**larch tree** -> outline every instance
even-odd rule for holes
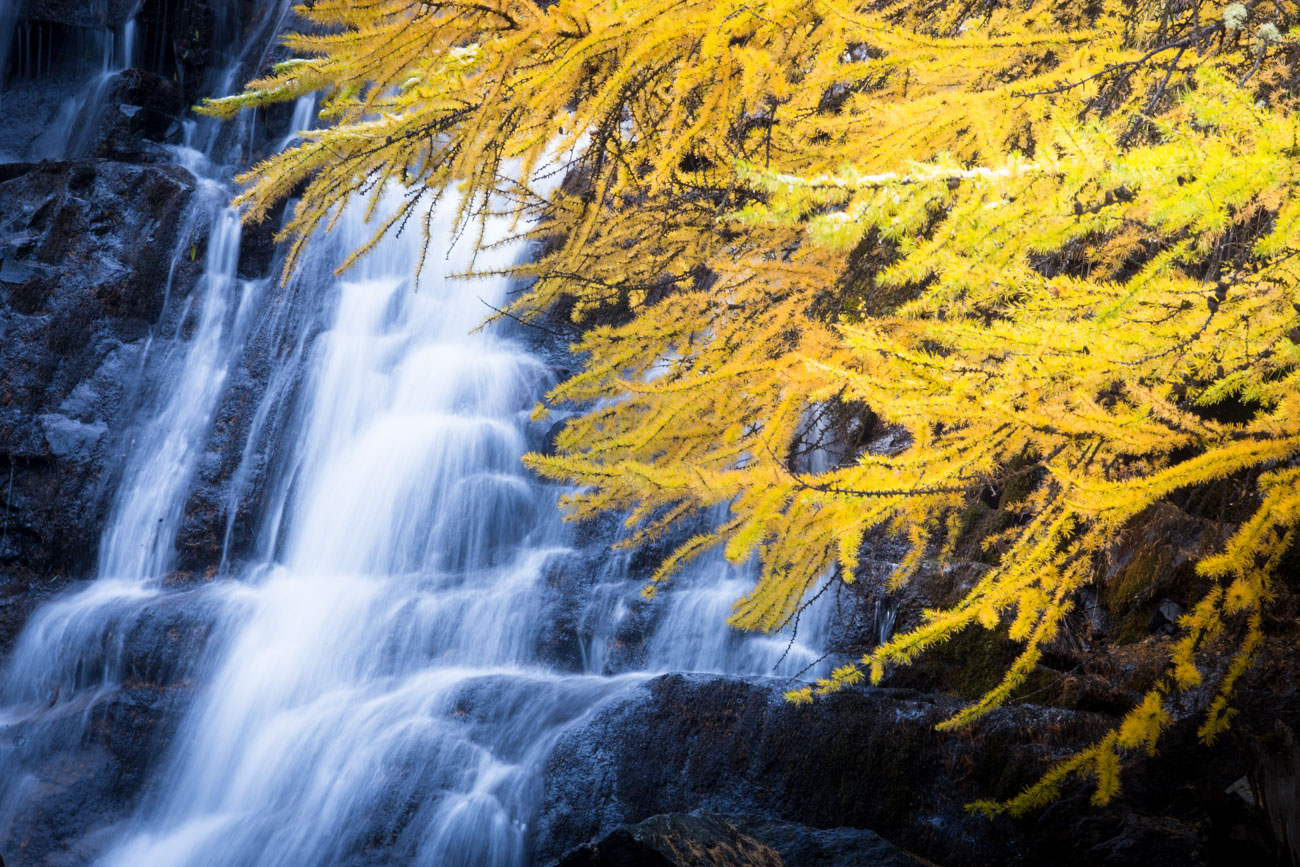
[[[634,545],[721,506],[729,518],[681,545],[660,566],[647,594],[700,552],[719,545],[734,563],[757,558],[762,570],[730,621],[742,629],[781,629],[825,581],[854,582],[869,533],[897,534],[911,551],[889,580],[896,589],[952,555],[971,502],[1014,479],[1023,490],[1012,522],[981,540],[994,561],[957,601],[790,698],[800,702],[885,673],[969,627],[1005,628],[1022,649],[1000,683],[945,724],[965,726],[1022,688],[1126,527],[1169,497],[1231,480],[1245,491],[1242,515],[1197,567],[1206,592],[1181,620],[1168,670],[1114,731],[1002,807],[1018,813],[1046,802],[1073,773],[1093,778],[1098,803],[1117,794],[1122,755],[1149,749],[1190,702],[1209,741],[1229,725],[1231,694],[1264,640],[1265,617],[1300,514],[1300,229],[1297,2],[1181,0],[937,2],[933,0],[558,0],[317,0],[298,9],[310,28],[285,40],[293,57],[240,95],[206,105],[218,116],[322,91],[324,127],[248,172],[239,202],[255,222],[292,194],[302,196],[283,231],[293,258],[351,197],[369,196],[379,235],[428,229],[433,205],[455,188],[465,230],[504,209],[537,241],[537,257],[515,270],[530,286],[505,313],[526,319],[565,313],[575,322],[583,368],[546,398],[586,409],[560,433],[556,454],[527,459],[543,475],[579,486],[565,503],[575,518],[626,509]],[[816,473],[796,459],[815,418],[865,407],[908,434],[905,447],[887,454],[864,451]],[[406,191],[397,210],[383,212],[391,188]]]

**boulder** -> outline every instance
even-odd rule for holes
[[[154,160],[160,149],[151,147],[150,143],[164,142],[178,127],[176,116],[181,106],[179,88],[175,82],[154,73],[139,69],[128,69],[118,75],[108,96],[107,103],[99,114],[99,124],[89,148],[93,156],[126,161]]]

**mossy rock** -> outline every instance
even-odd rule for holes
[[[1011,665],[1023,650],[1023,645],[1009,638],[1005,626],[990,630],[972,624],[948,640],[928,650],[910,665],[895,670],[890,676],[889,685],[937,692],[969,700],[979,699],[1001,682]],[[1042,690],[1050,683],[1050,673],[1033,674],[1015,694],[1021,695]]]
[[[1169,505],[1157,505],[1134,519],[1113,549],[1111,555],[1116,565],[1101,577],[1100,600],[1116,625],[1114,639],[1118,644],[1127,645],[1143,640],[1150,634],[1153,614],[1165,599],[1189,609],[1209,588],[1209,582],[1196,573],[1196,563],[1209,552],[1205,550],[1212,534],[1207,534],[1205,522]]]

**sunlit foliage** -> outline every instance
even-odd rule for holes
[[[1024,491],[1013,525],[982,541],[999,556],[963,598],[791,699],[799,702],[884,673],[969,626],[1005,627],[1024,649],[998,686],[947,723],[964,726],[1020,688],[1126,526],[1175,493],[1234,479],[1249,489],[1246,517],[1198,568],[1211,590],[1181,621],[1168,672],[1115,731],[1006,806],[1018,812],[1044,803],[1072,773],[1093,777],[1099,803],[1118,793],[1121,754],[1151,749],[1175,716],[1197,708],[1207,741],[1228,726],[1231,694],[1262,640],[1262,620],[1300,511],[1300,203],[1297,199],[1296,3],[1187,0],[977,3],[816,0],[565,0],[545,7],[522,1],[317,0],[299,10],[314,31],[287,40],[296,58],[209,111],[222,114],[324,90],[327,126],[248,173],[241,202],[255,220],[289,195],[302,196],[283,235],[296,245],[359,193],[381,208],[392,184],[409,191],[400,211],[378,214],[378,231],[427,231],[432,203],[458,185],[463,228],[472,233],[491,209],[513,212],[539,241],[537,259],[516,269],[533,282],[508,313],[526,319],[569,317],[585,367],[547,397],[586,410],[560,433],[556,454],[529,458],[542,474],[582,486],[566,503],[576,517],[630,508],[633,545],[709,508],[726,507],[730,519],[681,546],[664,562],[648,592],[688,559],[719,545],[735,563],[758,558],[762,576],[735,608],[734,626],[772,631],[790,622],[811,590],[827,580],[855,581],[868,533],[895,533],[911,544],[891,583],[897,588],[952,554],[968,504],[1013,475]],[[828,415],[866,408],[907,433],[904,447],[813,467],[806,444]],[[1232,661],[1216,668],[1204,662],[1214,648]]]

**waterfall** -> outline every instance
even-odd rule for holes
[[[155,379],[140,407],[102,541],[96,579],[48,602],[33,615],[0,674],[0,714],[0,846],[23,804],[86,739],[90,720],[128,685],[145,681],[169,691],[179,721],[148,760],[143,794],[97,831],[78,857],[107,865],[528,864],[546,757],[562,734],[661,671],[788,677],[819,669],[827,612],[814,606],[795,635],[741,637],[723,626],[732,603],[754,579],[752,573],[709,556],[687,570],[652,608],[638,599],[640,577],[625,555],[608,555],[609,537],[584,553],[558,515],[559,490],[530,476],[519,461],[529,447],[528,413],[553,376],[513,331],[475,328],[513,289],[506,278],[458,279],[472,263],[469,239],[458,242],[451,195],[437,206],[428,263],[417,280],[420,233],[389,237],[342,279],[332,269],[373,231],[360,207],[348,208],[332,234],[311,239],[304,267],[283,287],[238,277],[240,235],[222,155],[248,150],[206,120],[173,155],[201,178],[177,261],[194,254],[190,239],[205,230],[205,272],[190,296],[168,300],[173,333],[156,333],[145,370]],[[210,581],[175,586],[168,579],[188,496],[212,446],[214,420],[242,354],[255,338],[278,346],[246,429],[225,504],[223,556]],[[558,607],[571,606],[581,653],[565,664],[543,648]],[[528,251],[502,243],[478,254],[477,269],[498,274]],[[639,616],[648,637],[641,657],[620,659],[620,631]],[[236,515],[252,514],[252,556],[231,555]],[[555,576],[582,572],[583,595],[561,599]],[[240,61],[235,56],[213,84],[218,95],[235,87]],[[312,123],[315,101],[306,99],[294,111],[294,131]],[[492,223],[488,238],[505,239],[509,226]],[[176,647],[171,631],[200,636]]]
[[[176,507],[188,489],[197,456],[236,349],[247,332],[253,303],[262,285],[235,279],[240,237],[237,213],[218,204],[227,191],[210,182],[203,193],[218,200],[199,202],[216,213],[209,237],[205,274],[198,288],[198,307],[181,321],[193,321],[194,332],[179,363],[180,374],[166,399],[135,438],[112,519],[102,541],[98,572],[102,579],[149,580],[158,578],[169,569],[174,539],[182,515]]]
[[[527,478],[520,464],[525,417],[548,373],[537,361],[495,333],[469,335],[490,305],[503,303],[505,280],[453,281],[447,275],[468,265],[461,247],[411,281],[419,239],[389,239],[357,270],[332,286],[332,319],[308,354],[309,391],[290,432],[297,468],[283,481],[287,528],[278,555],[251,568],[234,595],[206,687],[180,734],[149,805],[105,863],[285,864],[332,863],[356,857],[377,839],[388,841],[390,859],[427,864],[526,863],[529,810],[546,746],[561,729],[631,679],[557,674],[540,665],[535,650],[546,565],[564,553],[565,533],[555,518],[555,497]],[[342,249],[360,242],[368,229],[353,212],[325,246]],[[513,250],[494,249],[488,267],[509,265]],[[449,238],[454,205],[440,211]]]
[[[468,263],[466,245],[454,245],[413,281],[420,237],[390,238],[342,281],[328,276],[340,253],[363,242],[370,228],[353,208],[298,279],[331,296],[329,322],[301,363],[308,368],[307,393],[288,433],[293,461],[266,532],[286,527],[273,555],[246,567],[239,581],[217,591],[226,610],[199,680],[204,684],[145,805],[103,860],[105,864],[273,865],[371,863],[365,853],[380,848],[373,862],[449,865],[530,863],[529,828],[549,747],[568,727],[659,669],[769,674],[788,641],[730,635],[721,622],[746,580],[717,560],[699,570],[682,593],[672,594],[646,671],[601,677],[602,661],[592,657],[585,672],[558,672],[538,656],[537,645],[547,611],[545,575],[570,553],[569,534],[556,518],[556,492],[528,478],[521,465],[527,414],[550,374],[520,346],[495,331],[470,334],[489,308],[505,304],[506,279],[452,280]],[[498,245],[477,262],[486,271],[500,271],[519,253]],[[439,206],[435,237],[453,238],[454,202]],[[783,665],[796,671],[807,664],[812,651],[800,643]],[[613,576],[625,595],[636,588]]]
[[[135,65],[137,48],[135,10],[120,27],[106,26],[89,34],[93,49],[87,53],[94,57],[96,71],[75,96],[65,101],[55,119],[49,124],[33,148],[32,157],[69,159],[85,155],[105,111],[112,90],[122,73]]]

